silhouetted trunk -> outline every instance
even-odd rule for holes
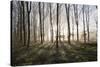
[[[19,25],[20,29],[19,27],[20,31],[19,34],[20,32],[20,42],[22,45],[22,20],[23,22],[22,13],[22,6],[20,1],[18,2],[19,4]]]
[[[41,3],[39,1],[39,14],[40,26],[40,30],[41,42],[42,45],[43,41],[42,38],[43,40],[42,33],[42,27],[41,16]]]
[[[21,1],[23,10],[23,29],[24,41],[24,47],[26,44],[26,35],[25,24],[25,20],[24,22],[25,18],[25,10],[24,5],[24,1]]]
[[[53,29],[52,18],[51,6],[51,4],[49,4],[50,6],[50,22],[51,28],[50,26],[51,36],[51,42],[53,42]]]
[[[15,58],[13,58],[14,56],[12,53],[13,53],[13,49],[12,51],[13,45],[13,26],[12,28],[13,24],[13,1],[11,1],[10,4],[10,12],[11,10],[10,16],[11,20],[10,18],[11,24],[11,29],[10,27],[11,31],[11,42],[10,40],[11,44],[11,57],[10,56],[11,60],[11,65],[14,65],[15,61],[14,63]]]
[[[83,6],[83,27],[84,39],[84,43],[86,43],[86,37],[85,28],[85,24],[84,13],[84,4]]]
[[[70,39],[70,24],[69,15],[69,11],[70,5],[69,4],[65,4],[66,11],[67,19],[68,31],[68,43],[71,44]]]
[[[77,23],[77,42],[79,42],[79,31],[78,27],[79,27]]]
[[[29,48],[30,44],[30,17],[31,7],[31,3],[32,2],[26,2],[27,7],[28,19],[27,18],[28,22],[28,37],[27,48]],[[29,6],[29,3],[30,3],[30,8],[29,8],[28,4]]]
[[[77,5],[74,5],[74,13],[75,19],[77,30],[77,42],[79,42],[79,31],[78,26],[79,28],[78,19],[78,9]]]
[[[57,23],[57,28],[56,39],[56,47],[58,53],[58,16],[59,18],[58,12],[59,4],[57,2],[57,21],[56,25]]]
[[[44,41],[44,2],[43,4],[43,43]]]
[[[17,25],[17,29],[18,41],[20,41],[21,40],[20,33],[21,35],[20,30],[20,8],[18,8],[18,20]],[[19,7],[19,3],[18,1],[18,5]]]

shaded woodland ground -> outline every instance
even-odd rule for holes
[[[95,5],[82,5],[74,4],[56,3],[50,3],[40,2],[22,1],[18,1],[14,0],[10,2],[11,6],[11,65],[14,66],[30,65],[45,64],[67,63],[76,62],[80,62],[97,61],[97,21],[98,23],[97,14],[97,6]]]
[[[58,45],[59,45],[58,52],[56,52],[56,47],[55,43],[45,43],[41,44],[39,43],[33,44],[27,51],[26,47],[22,47],[19,49],[20,46],[17,46],[11,50],[15,51],[13,53],[13,58],[14,56],[13,62],[15,66],[18,65],[30,65],[37,64],[35,65],[40,64],[48,64],[63,63],[77,62],[81,62],[96,61],[97,59],[97,44],[95,43],[85,43],[87,44],[79,43],[74,43],[69,45],[67,42],[59,42]]]

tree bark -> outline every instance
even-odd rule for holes
[[[90,39],[88,38],[90,38],[89,31],[89,5],[88,8],[86,15],[86,19],[87,27],[87,31],[88,41],[88,43]]]
[[[50,6],[50,21],[51,29],[50,27],[51,35],[51,42],[53,42],[53,29],[52,18],[51,6],[51,3]]]
[[[24,1],[20,1],[22,2],[23,14],[23,28],[24,40],[24,47],[26,44],[26,34],[25,23],[25,11],[24,13],[25,10],[24,5]]]
[[[27,48],[29,48],[30,44],[30,18],[31,6],[31,1],[30,4],[30,9],[28,5],[29,5],[29,2],[26,2],[27,6],[28,19],[28,37]]]
[[[74,5],[74,13],[75,19],[77,30],[77,42],[79,42],[79,30],[78,27],[79,29],[78,17],[78,9],[77,5]]]
[[[43,4],[43,43],[44,41],[44,2]]]
[[[72,15],[72,39],[74,42],[74,19]]]
[[[86,43],[86,37],[85,28],[85,24],[84,13],[84,4],[83,6],[83,27],[84,39],[84,43]]]
[[[56,47],[58,53],[58,16],[59,18],[58,12],[59,4],[57,2],[57,24],[56,22],[57,28],[56,39]]]
[[[39,14],[40,26],[40,31],[41,41],[41,45],[43,43],[43,39],[42,32],[42,27],[41,16],[41,3],[39,1]]]
[[[70,5],[69,4],[65,4],[66,10],[67,19],[68,29],[68,43],[71,44],[70,39],[70,24],[69,15],[69,11]]]

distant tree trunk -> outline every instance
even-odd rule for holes
[[[33,11],[34,16],[33,19],[33,29],[34,33],[33,31],[34,37],[34,43],[36,43],[37,39],[37,33],[36,35],[37,27],[36,22],[37,24],[36,19],[36,13],[37,12]],[[36,10],[34,8],[33,6],[33,10]]]
[[[67,18],[68,30],[68,43],[71,44],[70,39],[70,22],[69,15],[70,17],[69,12],[70,5],[69,4],[65,4],[66,12]]]
[[[59,4],[57,2],[57,21],[56,25],[57,23],[57,28],[56,39],[56,47],[58,53],[58,16],[59,18],[58,12]]]
[[[18,41],[22,40],[21,39],[20,33],[21,35],[20,28],[20,8],[18,8],[18,20],[17,25],[17,29]],[[19,3],[18,1],[18,5],[19,7]]]
[[[77,30],[77,42],[79,42],[79,31],[78,26],[79,28],[78,19],[78,9],[77,5],[74,5],[74,13],[75,19]]]
[[[26,44],[26,33],[25,24],[25,20],[24,22],[25,18],[25,11],[24,13],[25,10],[24,5],[24,1],[21,1],[23,10],[23,27],[24,39],[24,47]]]
[[[58,21],[59,21],[58,28],[58,41],[62,42],[61,41],[61,35],[60,37],[61,33],[61,27],[60,22],[61,18],[60,20],[60,15],[57,17],[59,18]],[[59,10],[58,11],[58,15],[60,11],[60,8],[58,8]]]
[[[88,8],[86,15],[86,19],[87,27],[87,31],[88,41],[89,43],[89,36],[90,38],[89,31],[89,5]]]
[[[44,2],[43,4],[43,43],[44,41]]]
[[[84,13],[84,4],[83,6],[83,27],[84,39],[84,43],[86,43],[86,37],[85,28],[85,24]]]
[[[64,40],[64,28],[63,30],[63,42]]]
[[[41,41],[41,45],[43,42],[42,31],[42,27],[41,16],[41,3],[39,1],[39,14],[40,26],[40,31]]]
[[[98,27],[98,19],[96,20],[95,18],[96,28],[96,37],[97,37]],[[97,9],[98,9],[97,5],[96,8]],[[97,38],[96,39],[97,42]]]
[[[29,48],[30,44],[30,18],[31,6],[31,2],[30,2],[26,2],[27,7],[28,19],[28,37],[27,48]],[[29,7],[29,3],[30,3],[30,9]]]
[[[74,19],[72,15],[72,39],[74,42]]]
[[[10,56],[11,60],[11,65],[15,65],[14,64],[12,64],[16,62],[12,61],[16,59],[12,57],[15,55],[12,54],[13,52],[12,48],[13,48],[12,44],[13,46],[13,35],[12,37],[13,31],[13,1],[11,1],[10,6],[11,10],[9,11],[11,11],[10,16],[11,20],[10,18],[11,22],[11,29],[10,27],[11,30],[11,58]]]
[[[33,34],[34,34],[34,42],[36,42],[36,39],[38,39],[36,38],[36,22],[35,19],[34,19],[33,26],[34,26],[34,33]],[[35,15],[34,15],[35,16]],[[35,17],[34,18],[35,18]]]
[[[51,35],[51,42],[53,42],[53,29],[52,18],[51,6],[51,3],[50,6],[50,21],[51,29],[50,27]]]
[[[19,25],[20,29],[19,27],[20,32],[19,30],[20,36],[20,42],[22,45],[22,20],[23,22],[22,13],[22,6],[20,1],[18,2],[19,4]]]

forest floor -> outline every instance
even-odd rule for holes
[[[11,49],[13,50],[12,55],[12,65],[16,66],[19,65],[17,66],[21,65],[19,66],[24,65],[31,65],[44,64],[48,64],[63,63],[77,62],[81,62],[96,61],[97,59],[97,44],[95,43],[85,43],[87,44],[77,43],[69,44],[66,42],[59,42],[58,45],[59,47],[57,52],[56,49],[56,43],[48,43],[46,42],[42,44],[37,43],[29,47],[29,49],[26,49],[26,47],[16,48],[18,49]]]

